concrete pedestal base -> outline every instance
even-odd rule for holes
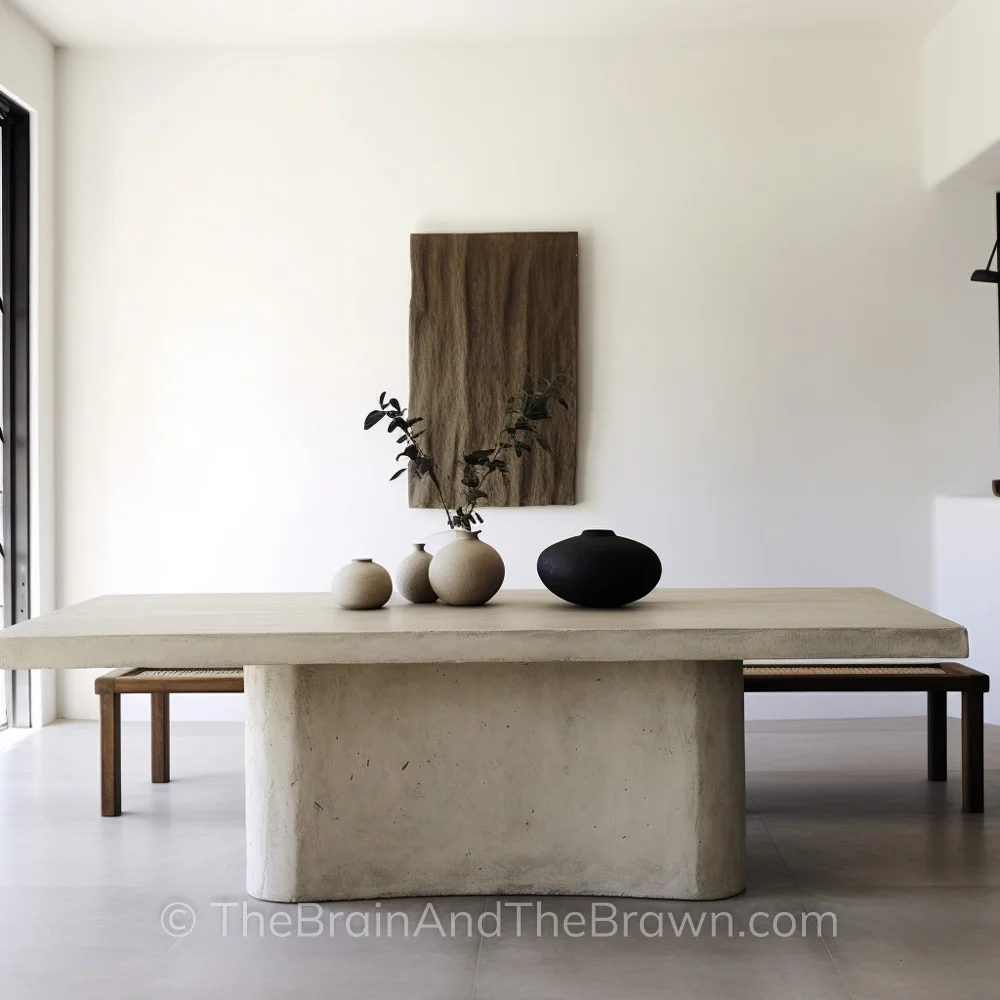
[[[733,896],[745,886],[745,816],[742,667],[739,661],[683,662],[430,664],[247,667],[247,888],[256,898],[284,902],[472,894],[576,894],[704,900]]]

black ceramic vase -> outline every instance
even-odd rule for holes
[[[617,536],[613,531],[605,529],[590,529],[577,536],[552,544],[541,553],[537,562],[537,572],[544,585],[557,596],[568,602],[589,607],[618,607],[637,601],[656,587],[661,575],[661,563],[654,551],[637,541]]]

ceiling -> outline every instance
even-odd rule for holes
[[[110,46],[192,44],[314,44],[379,39],[497,39],[595,36],[657,30],[674,31],[873,26],[917,30],[927,29],[954,5],[957,0],[11,0],[59,44],[82,46]]]

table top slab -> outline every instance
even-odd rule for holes
[[[658,589],[642,601],[622,609],[598,610],[569,606],[544,590],[503,591],[488,605],[471,608],[408,604],[395,597],[384,610],[343,611],[324,593],[149,595],[104,596],[52,612],[0,632],[0,668],[68,668],[244,666],[249,664],[608,661],[903,658],[944,659],[968,656],[968,636],[961,626],[876,589],[858,588]]]

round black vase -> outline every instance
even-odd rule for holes
[[[543,583],[551,592],[567,602],[590,607],[618,607],[637,601],[653,590],[659,581],[662,570],[659,558],[650,548],[634,540],[617,536],[613,531],[605,529],[590,529],[577,536],[556,543],[543,550],[537,561],[537,572]]]

